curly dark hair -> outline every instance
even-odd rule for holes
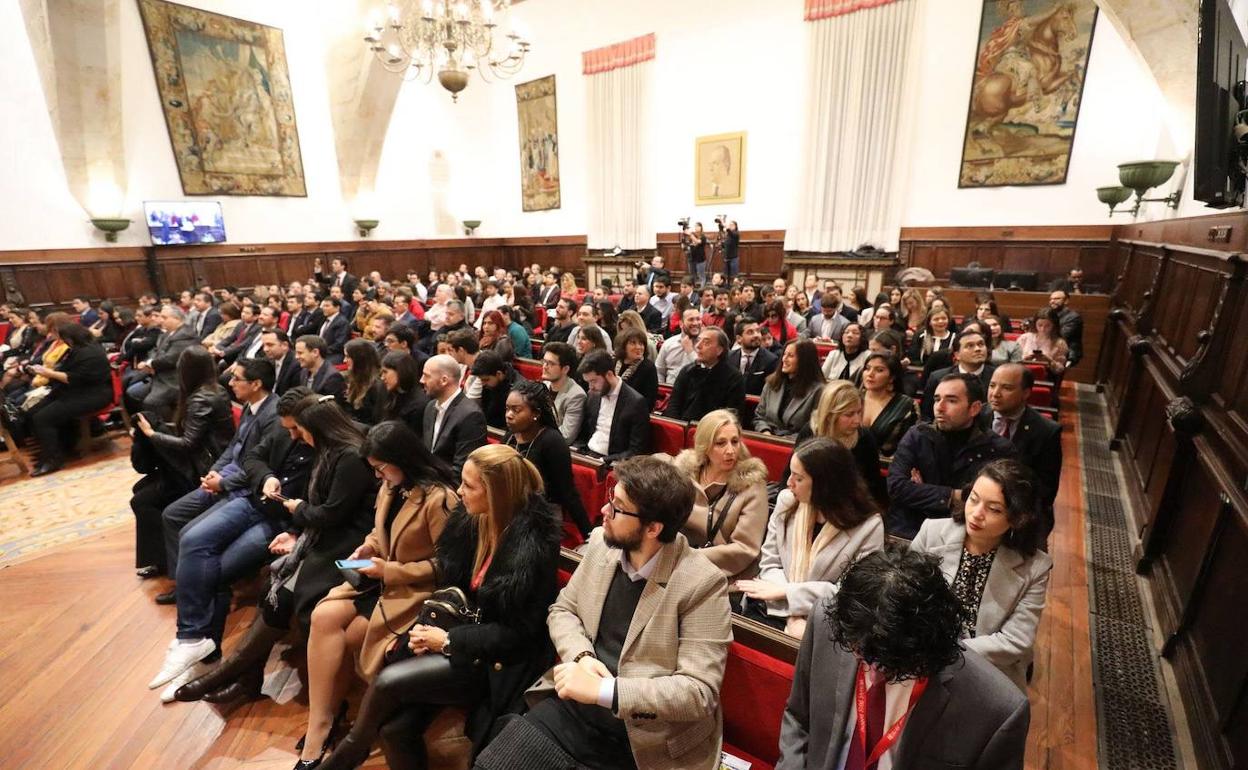
[[[961,660],[962,652],[959,646],[961,607],[942,573],[938,556],[891,547],[858,559],[843,574],[834,600],[827,603],[823,619],[829,626],[831,641],[876,667],[890,683],[932,676]]]
[[[1006,516],[1010,526],[1002,539],[1002,544],[1018,552],[1025,557],[1033,556],[1041,540],[1040,495],[1037,478],[1031,469],[1015,459],[999,459],[988,463],[980,469],[975,479],[988,478],[1000,487],[1007,505]],[[951,513],[953,521],[964,524],[966,520],[964,509]],[[969,499],[974,482],[963,489],[963,500]]]

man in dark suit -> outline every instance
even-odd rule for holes
[[[143,306],[136,311],[136,327],[124,337],[119,346],[120,359],[128,364],[130,368],[125,375],[133,373],[142,375],[133,369],[140,362],[146,359],[151,351],[153,351],[162,331],[159,307]],[[125,382],[127,386],[133,382],[133,377],[130,382]]]
[[[302,369],[291,346],[289,336],[280,329],[270,329],[262,333],[262,341],[264,356],[275,365],[275,382],[273,392],[278,395],[282,395],[288,390],[300,384]]]
[[[1018,452],[1019,460],[1034,471],[1039,481],[1043,523],[1040,528],[1042,537],[1046,537],[1053,528],[1053,507],[1058,489],[1062,465],[1061,425],[1027,405],[1034,383],[1034,375],[1029,369],[1019,363],[1006,363],[994,370],[988,391],[988,402],[991,408],[987,421],[990,431],[1011,440]]]
[[[1057,312],[1060,326],[1060,335],[1066,341],[1069,351],[1067,359],[1067,367],[1074,367],[1082,357],[1083,320],[1079,313],[1068,306],[1069,295],[1066,291],[1058,289],[1051,292],[1048,305]]]
[[[487,442],[487,431],[485,418],[476,402],[467,398],[459,386],[461,377],[459,364],[450,355],[435,355],[426,362],[421,382],[431,402],[426,405],[423,420],[423,439],[429,450],[452,466],[455,478],[459,478],[469,454]]]
[[[1085,293],[1084,280],[1084,271],[1079,267],[1073,267],[1065,278],[1060,278],[1053,281],[1050,287],[1051,291],[1061,290],[1068,295],[1075,293]]]
[[[193,306],[197,313],[195,320],[194,327],[197,338],[202,340],[219,326],[222,321],[220,313],[213,304],[213,295],[209,292],[198,292],[193,299]]]
[[[650,452],[651,432],[648,407],[644,398],[616,375],[612,358],[605,350],[595,350],[585,357],[578,369],[586,384],[588,392],[584,417],[579,436],[572,446],[575,451],[601,458],[607,466],[625,458]]]
[[[317,297],[310,291],[302,297],[302,304],[300,312],[291,318],[288,328],[288,333],[291,338],[296,340],[301,336],[318,333],[324,320]]]
[[[876,767],[866,762],[882,744],[881,758],[895,769],[953,767],[977,770],[1022,770],[1030,717],[1027,695],[983,657],[958,645],[961,606],[941,571],[939,560],[928,554],[896,549],[872,552],[849,567],[841,579],[835,602],[825,598],[811,615],[797,657],[791,693],[782,718],[778,770]],[[859,714],[857,703],[866,703],[866,714]],[[916,639],[917,629],[924,629],[923,640]]]
[[[326,359],[330,364],[337,364],[343,361],[344,350],[345,344],[350,340],[350,323],[342,312],[342,301],[336,297],[330,296],[321,301],[323,320],[317,335],[325,341],[328,351]]]
[[[745,400],[745,381],[739,368],[733,369],[727,361],[729,344],[727,335],[720,328],[712,327],[701,332],[694,348],[698,359],[684,368],[676,378],[664,416],[689,421],[699,420],[708,413],[717,409],[735,409],[739,415],[744,412]]]
[[[319,395],[333,395],[338,402],[343,402],[345,390],[345,379],[326,359],[328,348],[324,340],[315,335],[306,335],[296,340],[295,355],[302,369],[299,384],[308,387]]]
[[[329,275],[323,274],[320,259],[316,259],[314,266],[314,279],[324,287],[327,294],[331,288],[336,286],[341,287],[343,296],[351,297],[360,280],[357,277],[347,272],[347,264],[345,259],[341,257],[333,257],[330,263],[331,271]]]
[[[985,393],[996,367],[988,361],[989,351],[982,332],[968,329],[957,338],[953,366],[932,371],[927,378],[924,393],[920,407],[921,418],[930,422],[933,418],[934,395],[937,386],[945,375],[957,373],[974,375],[979,381]]]
[[[548,272],[543,275],[542,282],[542,286],[537,299],[538,303],[549,310],[554,308],[561,296],[561,290],[555,277],[552,272]]]
[[[71,305],[75,313],[79,314],[79,324],[89,327],[99,320],[99,316],[97,311],[93,309],[88,298],[85,295],[76,297],[72,300]]]
[[[735,334],[738,347],[729,354],[727,360],[728,366],[740,372],[745,380],[745,393],[752,395],[760,395],[766,378],[774,371],[779,361],[778,356],[761,346],[761,335],[758,319],[743,317],[737,320]]]
[[[521,379],[515,369],[496,352],[491,350],[479,352],[472,365],[471,374],[481,380],[481,396],[478,402],[486,420],[487,426],[505,430],[507,426],[505,419],[506,401],[514,385]]]
[[[177,366],[179,356],[184,350],[197,342],[193,329],[186,325],[184,312],[176,306],[168,305],[161,309],[161,325],[163,332],[157,341],[151,359],[138,365],[138,369],[151,375],[147,381],[136,382],[125,392],[125,405],[129,413],[134,414],[143,409],[154,411],[163,416],[170,415],[178,397]]]
[[[671,273],[664,266],[664,257],[657,255],[653,257],[649,266],[641,265],[636,277],[636,285],[641,286],[645,286],[653,295],[653,283],[657,280],[662,280],[666,284],[670,285],[671,279]]]
[[[260,328],[258,322],[259,311],[256,306],[248,304],[241,307],[240,312],[240,322],[232,335],[218,343],[210,352],[218,359],[218,363],[227,368],[238,358],[243,350],[251,345],[257,337]]]
[[[648,332],[652,334],[660,334],[664,333],[662,313],[650,303],[651,293],[645,286],[636,286],[633,296],[634,302],[634,309],[640,314]]]

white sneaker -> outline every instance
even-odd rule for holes
[[[179,642],[170,648],[160,671],[148,685],[148,689],[155,689],[168,683],[181,674],[194,664],[211,654],[217,646],[211,639],[204,638],[192,644],[184,644]]]
[[[201,662],[196,662],[172,680],[160,694],[160,699],[162,703],[169,703],[174,701],[176,691],[183,685],[201,676],[211,670],[214,666]]]

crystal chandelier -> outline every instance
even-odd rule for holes
[[[387,6],[385,22],[375,11],[367,23],[365,41],[385,68],[410,80],[422,79],[431,83],[435,71],[441,85],[452,94],[453,102],[467,85],[471,70],[477,70],[486,82],[510,77],[520,71],[531,44],[519,35],[509,24],[511,0],[457,0],[451,3],[440,0],[396,0]]]

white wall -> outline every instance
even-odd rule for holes
[[[480,235],[564,235],[585,233],[587,186],[582,51],[656,31],[658,52],[654,64],[654,223],[666,231],[684,214],[708,223],[723,210],[747,229],[785,229],[800,172],[802,96],[807,42],[801,0],[637,0],[621,2],[578,0],[528,0],[512,11],[535,40],[525,71],[511,80],[489,86],[474,77],[456,105],[437,84],[404,83],[390,123],[375,194],[371,200],[344,201],[339,187],[324,63],[326,28],[334,15],[304,0],[183,0],[205,9],[283,28],[308,190],[308,198],[222,197],[229,237],[236,242],[354,239],[353,217],[380,218],[374,238],[395,239],[455,235],[462,219],[483,219]],[[1094,187],[1116,183],[1116,164],[1129,160],[1186,156],[1164,133],[1161,94],[1105,17],[1098,22],[1067,184],[1059,186],[958,190],[957,178],[982,0],[925,0],[916,42],[922,79],[913,107],[914,125],[902,224],[908,226],[1067,224],[1108,222]],[[69,194],[18,3],[0,3],[0,128],[0,249],[65,248],[103,245],[80,206]],[[129,184],[126,213],[136,221],[119,242],[135,246],[149,243],[142,222],[141,201],[183,196],[159,102],[136,2],[122,2],[123,92]],[[515,84],[554,73],[557,78],[563,207],[550,212],[521,212]],[[740,130],[748,132],[745,203],[698,209],[693,204],[693,153],[695,136]],[[1209,211],[1190,201],[1190,183],[1181,216]],[[1141,218],[1175,215],[1154,204]]]

